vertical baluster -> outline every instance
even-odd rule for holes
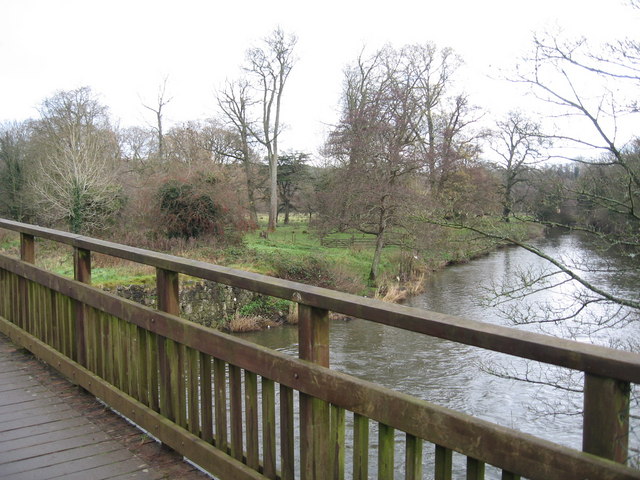
[[[276,479],[276,444],[275,391],[275,385],[273,381],[263,377],[262,380],[262,422],[263,444],[263,475],[268,478]]]
[[[59,314],[61,307],[61,295],[51,290],[50,292],[52,300],[51,307],[51,312],[41,316],[38,320],[38,334],[41,340],[48,344],[50,340],[53,341],[53,330],[54,330],[56,321],[63,317]]]
[[[188,384],[189,388],[188,409],[188,425],[189,431],[195,435],[199,435],[200,431],[199,398],[199,386],[204,379],[201,379],[199,373],[200,371],[198,363],[199,357],[199,351],[188,347]]]
[[[58,351],[64,354],[68,348],[66,341],[68,337],[68,326],[64,316],[64,310],[62,306],[62,297],[56,291],[43,287],[44,293],[50,297],[46,303],[47,315],[37,319],[34,325],[38,336],[44,331],[51,330],[52,341],[57,333],[58,335]]]
[[[102,327],[101,318],[98,310],[94,309],[91,309],[91,323],[93,331],[92,346],[94,350],[92,354],[94,364],[93,365],[93,372],[97,375],[102,376],[103,372],[102,355],[101,351]]]
[[[215,443],[216,447],[227,454],[228,448],[227,423],[226,384],[226,363],[218,358],[214,358],[214,386],[215,408]]]
[[[484,480],[485,476],[485,463],[470,457],[467,458],[466,480]]]
[[[147,380],[149,399],[149,407],[156,412],[160,411],[159,400],[160,396],[159,391],[160,380],[159,379],[159,364],[158,362],[160,357],[158,349],[159,336],[152,332],[146,330],[147,354],[147,363],[148,367]]]
[[[213,421],[212,410],[213,406],[212,385],[212,368],[211,364],[212,360],[211,356],[200,352],[200,367],[201,389],[200,394],[201,404],[200,408],[202,413],[202,427],[201,438],[208,443],[213,443]]]
[[[378,425],[379,430],[378,433],[379,440],[378,455],[378,479],[393,479],[394,475],[394,429],[387,425],[380,423]]]
[[[187,428],[187,409],[185,377],[185,360],[186,354],[184,345],[173,341],[177,361],[176,362],[176,367],[172,372],[172,381],[174,384],[174,400],[175,398],[174,410],[176,413],[176,423],[184,428]]]
[[[115,376],[114,372],[113,333],[110,318],[107,314],[101,312],[100,315],[103,328],[103,349],[102,347],[103,356],[102,360],[104,367],[104,379],[113,385]]]
[[[105,313],[98,311],[97,314],[100,331],[99,343],[100,349],[100,357],[99,362],[102,366],[101,371],[101,377],[106,380],[110,381],[109,377],[111,364],[110,353],[107,349],[108,348],[110,333],[110,326]]]
[[[229,378],[230,400],[230,419],[231,441],[231,455],[241,462],[243,458],[243,430],[242,407],[242,373],[240,368],[233,365],[229,365]]]
[[[330,426],[329,409],[328,403],[322,401],[301,393],[300,397],[301,463],[301,479],[321,478],[325,475],[330,456],[328,442]],[[299,358],[329,367],[329,327],[328,310],[298,304]]]
[[[280,431],[281,453],[281,474],[282,480],[292,480],[295,476],[294,427],[294,400],[293,389],[284,385],[280,385]]]
[[[441,446],[436,444],[435,449],[435,473],[434,480],[452,480],[452,450]]]
[[[331,452],[330,464],[332,467],[332,472],[331,477],[335,479],[340,480],[345,478],[345,409],[330,404],[331,434],[330,444]]]
[[[10,305],[11,315],[9,320],[19,326],[21,325],[20,310],[20,290],[18,276],[14,274],[11,274],[11,307]]]
[[[95,325],[93,320],[92,309],[89,307],[85,306],[85,338],[86,360],[85,367],[90,371],[94,372],[95,370],[94,364],[95,366],[94,356],[96,349],[93,343],[95,336]]]
[[[132,374],[132,370],[131,366],[128,362],[130,355],[130,342],[128,337],[129,323],[124,320],[115,317],[117,322],[118,327],[120,334],[120,349],[119,347],[121,361],[120,366],[121,383],[120,389],[130,395],[131,393],[129,389],[130,383],[130,378]]]
[[[422,470],[423,448],[423,440],[407,433],[406,436],[405,472],[405,480],[415,480],[422,479]]]
[[[159,368],[159,409],[161,414],[173,421],[174,415],[172,409],[172,404],[170,400],[172,394],[170,376],[171,366],[168,360],[168,351],[170,340],[169,340],[162,336],[158,335],[157,340],[157,348]]]
[[[26,326],[25,330],[29,331],[29,325],[33,324],[33,319],[39,315],[38,309],[39,305],[38,306],[39,299],[38,294],[37,283],[33,282],[28,282],[27,289],[28,306],[27,309]],[[52,332],[50,336],[47,343],[52,346]]]
[[[113,384],[120,389],[122,389],[123,375],[124,366],[123,365],[121,340],[122,334],[119,319],[113,316],[108,315],[109,322],[111,327],[111,337],[112,341],[111,346],[114,366],[113,371],[114,377]]]
[[[24,326],[25,330],[32,335],[35,335],[35,327],[39,319],[44,315],[46,306],[48,304],[49,298],[44,291],[44,288],[38,284],[34,284],[34,294],[37,311],[33,312],[30,314],[27,325]],[[6,286],[8,290],[6,310],[7,308],[6,317],[10,322],[15,322],[14,311],[16,297],[14,296],[13,285],[14,275],[7,273],[7,281]],[[52,346],[57,349],[54,343]]]
[[[8,291],[7,276],[7,271],[0,269],[0,316],[5,317],[3,318],[8,318],[6,306],[7,299],[11,298],[10,297],[10,292]]]
[[[40,326],[43,322],[48,322],[48,324],[52,326],[52,330],[54,342],[54,348],[61,352],[63,351],[63,327],[57,324],[57,313],[54,292],[44,287],[40,287],[40,294],[43,307],[41,315],[33,318],[31,323],[29,326],[31,334],[37,337],[39,336]]]
[[[17,325],[26,330],[29,331],[30,319],[30,299],[28,286],[29,282],[20,276],[18,283],[20,309],[20,313],[14,321]],[[20,236],[20,257],[22,261],[33,264],[35,263],[35,239],[32,235],[21,233]]]
[[[521,477],[518,475],[514,474],[514,473],[503,470],[501,476],[501,480],[520,480]]]
[[[148,360],[148,338],[146,330],[136,326],[135,329],[135,333],[137,337],[137,346],[136,359],[138,372],[137,381],[137,386],[138,400],[142,402],[146,406],[150,407],[151,403],[149,396],[149,372],[152,367]]]
[[[369,441],[369,419],[366,417],[358,414],[354,414],[354,433],[353,464],[353,476],[354,480],[368,480],[368,463]]]
[[[584,390],[583,451],[622,463],[626,463],[628,454],[629,424],[630,383],[586,373],[585,372]]]
[[[171,420],[177,424],[181,425],[180,398],[181,393],[178,389],[178,379],[180,362],[179,357],[179,345],[175,342],[165,338],[165,351],[167,360],[166,369],[168,373],[165,378],[169,386],[167,393],[168,415]]]
[[[144,366],[137,362],[139,350],[138,335],[138,328],[135,324],[126,322],[123,321],[127,327],[128,341],[128,353],[127,357],[128,361],[127,368],[128,366],[128,393],[137,400],[140,400],[139,383],[140,370],[144,368]]]
[[[247,465],[251,468],[257,471],[259,468],[259,440],[258,417],[258,397],[257,376],[255,373],[245,370],[245,405],[246,431]]]
[[[60,293],[59,295],[64,306],[64,318],[67,325],[67,331],[69,335],[69,342],[68,340],[69,349],[67,355],[70,358],[77,359],[77,348],[75,330],[75,301],[68,297]]]

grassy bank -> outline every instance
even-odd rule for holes
[[[372,296],[396,302],[419,292],[425,277],[449,264],[465,262],[499,247],[500,243],[466,230],[452,229],[426,224],[419,238],[403,245],[388,245],[383,251],[377,285],[373,288],[368,282],[374,248],[374,237],[355,232],[335,233],[325,236],[324,241],[310,229],[305,217],[295,217],[288,225],[280,225],[276,231],[266,235],[264,228],[245,234],[242,240],[224,243],[210,239],[174,243],[170,249],[155,247],[176,255],[361,295]],[[155,272],[154,268],[95,253],[92,257],[92,283],[98,287],[112,289],[119,285],[155,285]],[[61,275],[73,277],[72,248],[38,239],[36,259],[37,265]],[[542,234],[541,229],[524,223],[512,222],[507,224],[489,218],[481,220],[485,229],[499,230],[501,234],[524,240]],[[0,233],[0,249],[14,256],[19,256],[19,236],[12,232]],[[239,310],[242,316],[259,320],[268,314],[253,304]],[[154,249],[154,245],[142,244],[137,246]],[[276,305],[277,312],[285,308],[281,305]],[[242,329],[247,329],[246,322]]]

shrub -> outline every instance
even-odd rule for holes
[[[223,212],[221,207],[216,204],[210,195],[198,191],[193,184],[170,180],[162,185],[159,190],[160,209],[163,216],[163,221],[169,237],[195,238],[204,234],[223,234]]]

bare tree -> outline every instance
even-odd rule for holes
[[[154,113],[156,118],[156,125],[153,127],[157,135],[158,160],[163,161],[165,158],[164,131],[163,126],[163,108],[174,98],[172,97],[167,98],[166,91],[168,77],[165,77],[158,89],[157,100],[154,105],[148,105],[143,103],[143,106]]]
[[[155,134],[149,129],[136,126],[125,128],[117,131],[121,157],[128,165],[130,170],[135,171],[141,171],[146,169],[149,165],[151,159],[156,148]]]
[[[251,49],[247,52],[247,58],[248,64],[246,69],[261,97],[259,103],[261,107],[261,114],[260,129],[250,130],[255,139],[266,148],[269,167],[269,190],[270,194],[268,231],[274,231],[276,227],[278,200],[277,170],[278,162],[278,141],[282,130],[281,115],[281,103],[285,85],[295,63],[294,50],[297,40],[294,35],[286,35],[282,29],[278,28],[264,41],[264,46]]]
[[[528,85],[537,96],[551,107],[556,118],[570,120],[562,126],[563,130],[551,136],[556,141],[586,149],[591,152],[590,157],[571,157],[570,160],[587,169],[600,168],[611,174],[609,178],[615,182],[611,189],[581,188],[577,193],[583,202],[590,202],[619,217],[624,228],[607,231],[589,223],[582,223],[571,226],[575,230],[580,230],[592,236],[606,248],[621,246],[634,250],[640,247],[640,216],[638,208],[640,185],[640,165],[637,159],[637,140],[633,140],[634,131],[628,127],[638,112],[635,102],[640,84],[640,43],[636,40],[628,39],[599,48],[591,46],[583,39],[576,41],[565,41],[556,36],[537,36],[534,40],[534,53],[520,69],[515,81]],[[543,253],[529,249],[549,260],[557,269],[561,276],[567,275],[592,293],[588,302],[602,302],[638,309],[640,302],[635,296],[625,296],[608,291],[583,273],[594,270],[596,266],[568,265],[560,259],[550,258]],[[575,124],[581,124],[581,129],[571,129]]]
[[[502,190],[503,198],[503,209],[502,214],[504,222],[508,222],[514,206],[515,200],[514,196],[517,185],[526,180],[525,174],[529,171],[532,166],[542,161],[548,157],[544,149],[550,146],[548,141],[543,137],[539,123],[533,121],[527,118],[520,111],[512,111],[503,119],[498,121],[492,136],[491,148],[499,157],[497,165],[503,176]]]
[[[440,53],[432,44],[404,46],[400,50],[387,46],[368,58],[360,57],[355,64],[346,70],[341,121],[330,134],[326,152],[338,162],[339,170],[328,193],[325,212],[337,222],[375,236],[376,241],[369,282],[376,283],[382,251],[389,232],[406,227],[411,207],[417,207],[420,191],[416,180],[424,171],[436,190],[438,184],[445,184],[463,160],[472,160],[475,154],[464,134],[470,122],[466,97],[459,95],[452,98],[446,94],[455,57],[446,49]]]
[[[252,155],[250,143],[251,133],[254,129],[252,120],[249,117],[249,110],[254,103],[250,96],[250,86],[247,80],[239,80],[234,82],[228,82],[223,90],[218,95],[218,104],[227,122],[235,131],[239,138],[239,143],[235,158],[243,164],[245,174],[250,216],[251,222],[257,226],[257,213],[254,194],[255,188],[254,177],[252,169]]]
[[[465,228],[487,237],[517,245],[548,261],[550,268],[537,272],[523,272],[520,283],[499,286],[494,293],[497,304],[548,289],[572,285],[571,301],[559,308],[555,305],[542,306],[534,311],[508,311],[508,317],[516,323],[561,324],[573,327],[565,330],[566,335],[584,335],[639,319],[640,300],[634,292],[612,289],[603,279],[608,275],[637,274],[639,264],[634,260],[640,247],[640,216],[638,208],[640,200],[640,148],[633,122],[639,112],[635,103],[640,85],[640,42],[628,39],[599,47],[593,46],[583,39],[572,41],[552,35],[534,37],[533,52],[519,66],[513,81],[525,85],[542,103],[555,123],[556,131],[543,137],[553,141],[555,147],[572,147],[571,153],[556,153],[555,156],[572,162],[581,172],[575,181],[559,183],[561,197],[555,203],[571,198],[578,204],[581,214],[570,223],[542,218],[536,220],[547,227],[560,227],[583,233],[604,252],[614,251],[629,258],[622,270],[619,264],[603,264],[597,259],[553,256],[532,244],[504,233],[499,228],[489,229],[476,218],[439,222],[455,228]],[[593,211],[608,222],[594,221]],[[582,154],[574,153],[578,147]]]
[[[44,101],[40,108],[41,120],[34,122],[34,138],[38,169],[31,182],[40,218],[47,223],[66,221],[71,232],[78,233],[105,228],[108,222],[121,206],[120,188],[117,179],[117,142],[115,134],[110,126],[106,108],[97,101],[87,86],[70,91],[62,91]]]

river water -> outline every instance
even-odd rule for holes
[[[331,367],[344,372],[426,400],[577,449],[581,449],[582,394],[572,389],[582,389],[582,375],[563,369],[553,369],[520,359],[356,319],[334,321],[331,325]],[[574,297],[582,292],[573,284],[565,284],[538,293],[531,298],[511,300],[499,308],[488,303],[490,292],[501,285],[515,286],[518,278],[526,278],[548,267],[546,262],[523,249],[507,247],[468,263],[449,267],[427,279],[424,293],[406,302],[411,306],[509,326],[515,311],[542,314],[552,308],[571,307]],[[585,273],[586,278],[603,283],[620,294],[634,294],[640,281],[628,268],[633,259],[599,252],[579,235],[551,235],[535,245],[556,257],[577,265],[598,264],[597,273]],[[616,328],[602,328],[601,320],[612,313],[595,304],[592,310],[569,322],[569,329],[552,322],[520,327],[602,344],[626,344],[636,338],[636,325],[618,311],[621,321]],[[294,326],[241,335],[246,339],[297,356],[297,332]],[[558,382],[569,388],[563,390],[548,386],[548,382]],[[527,377],[530,381],[526,382],[506,377]],[[488,472],[488,479],[496,474]]]

